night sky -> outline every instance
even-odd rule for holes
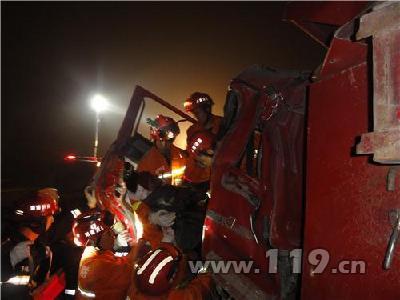
[[[1,179],[3,185],[40,185],[53,184],[57,173],[64,169],[63,157],[67,154],[91,155],[94,132],[94,113],[89,106],[89,97],[95,92],[101,93],[113,103],[114,109],[102,115],[99,154],[104,154],[110,144],[115,138],[135,85],[139,84],[181,108],[185,98],[194,91],[208,92],[216,102],[214,109],[217,114],[221,114],[228,85],[231,79],[248,66],[256,63],[277,68],[312,70],[321,63],[325,50],[292,24],[281,21],[285,2],[279,2],[31,2],[1,2],[2,36],[1,134],[2,170]],[[150,105],[145,116],[153,116],[163,110],[159,106]],[[177,142],[182,147],[182,137]]]

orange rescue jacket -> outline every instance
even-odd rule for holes
[[[149,219],[149,215],[151,211],[149,206],[145,203],[141,201],[134,201],[132,204],[132,209],[137,215],[139,219],[142,224],[143,232],[142,238],[150,243],[152,249],[156,249],[163,238],[163,234],[161,228],[157,225],[150,223]]]
[[[196,162],[193,156],[189,156],[187,159],[185,172],[184,175],[184,179],[190,182],[194,183],[198,183],[205,182],[210,180],[211,171],[211,167],[200,167]],[[203,131],[209,131],[216,136],[220,128],[222,117],[213,115],[210,120],[205,127],[197,123],[193,124],[187,131],[187,144],[188,144],[192,136],[197,133]],[[187,149],[188,152],[191,149]]]
[[[111,299],[115,300],[120,299],[125,299],[127,291],[130,285],[133,268],[130,256],[120,257],[116,257],[112,251],[101,251],[91,246],[86,248],[82,256],[79,268],[78,279],[78,292],[75,299],[102,299],[106,300]]]
[[[154,145],[143,157],[138,164],[137,172],[143,172],[145,171],[158,176],[166,176],[168,183],[175,185],[178,184],[183,175],[183,169],[180,174],[175,174],[176,171],[178,171],[185,166],[186,162],[185,152],[171,143],[170,151],[171,155],[171,161],[169,164],[166,159],[159,149]],[[170,172],[174,171],[174,173]]]

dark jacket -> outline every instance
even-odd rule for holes
[[[157,211],[162,209],[176,213],[176,218],[173,227],[175,234],[175,239],[179,248],[184,252],[193,250],[201,244],[202,231],[205,215],[205,205],[202,203],[207,199],[207,195],[202,193],[198,193],[188,188],[166,185],[158,188],[149,195],[144,201],[150,207],[152,211]]]

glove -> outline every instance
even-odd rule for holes
[[[132,243],[132,239],[129,234],[128,230],[124,230],[118,234],[116,239],[115,240],[114,245],[114,249],[117,249],[121,247],[126,247]]]
[[[84,193],[87,200],[87,204],[89,208],[95,208],[96,206],[97,201],[95,197],[95,193],[94,190],[92,186],[88,186],[84,189]]]
[[[149,215],[149,219],[150,223],[164,227],[168,227],[173,225],[176,217],[176,214],[173,212],[169,212],[165,210],[158,210],[160,211],[150,213]]]
[[[17,244],[10,252],[10,260],[11,264],[13,267],[13,269],[16,265],[17,264],[30,256],[30,245],[34,244],[33,243],[33,241],[25,241]]]

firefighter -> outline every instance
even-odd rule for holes
[[[136,173],[138,172],[131,172],[125,179],[127,191],[127,196],[130,202],[132,209],[132,211],[136,213],[142,225],[143,230],[143,234],[142,238],[149,243],[152,249],[157,248],[161,241],[170,241],[169,237],[165,237],[162,228],[165,227],[172,226],[175,219],[175,213],[163,211],[152,211],[148,205],[143,200],[147,198],[152,192],[162,185],[161,180],[147,172]]]
[[[194,251],[198,253],[201,245],[202,225],[203,225],[208,197],[206,193],[201,193],[190,188],[161,184],[159,179],[146,172],[138,173],[134,172],[125,178],[126,186],[128,191],[127,195],[133,211],[138,215],[143,227],[143,239],[147,240],[151,245],[152,250],[156,248],[160,242],[169,242],[174,243],[183,251]]]
[[[76,299],[88,299],[92,298],[101,299],[124,299],[128,289],[133,268],[133,264],[135,251],[131,250],[128,255],[120,257],[115,255],[114,249],[122,244],[127,243],[132,244],[128,234],[121,223],[117,223],[112,226],[108,226],[105,217],[105,213],[96,209],[92,209],[78,216],[73,225],[73,232],[76,243],[84,247],[78,274],[78,290],[76,294]]]
[[[187,261],[191,259],[170,243],[161,243],[158,249],[152,251],[137,260],[133,274],[132,281],[126,299],[133,300],[193,300],[210,299],[213,289],[213,283],[210,273],[196,274],[191,274]]]
[[[209,188],[209,183],[211,171],[210,165],[214,147],[215,147],[215,138],[217,135],[221,124],[222,118],[212,114],[211,110],[214,103],[210,96],[207,93],[195,92],[184,102],[185,111],[192,113],[198,122],[194,124],[187,130],[187,146],[186,150],[189,155],[187,161],[184,176],[184,181],[186,185],[189,185],[198,190],[203,191],[207,191]],[[199,150],[205,143],[208,144],[208,149]]]
[[[75,245],[73,240],[72,227],[75,215],[81,212],[75,205],[71,207],[71,201],[69,201],[64,198],[59,201],[59,212],[54,215],[54,221],[48,230],[40,235],[34,243],[50,247],[52,254],[52,262],[50,271],[51,275],[57,277],[63,272],[65,276],[65,288],[63,292],[65,294],[64,298],[72,298],[77,287],[77,276],[79,264],[83,249]],[[58,190],[49,188],[42,191],[51,194],[59,199]],[[43,293],[47,293],[49,290],[43,290]],[[75,208],[74,211],[70,209]],[[56,278],[52,279],[57,280]]]
[[[31,289],[35,288],[45,280],[49,272],[51,252],[49,248],[41,244],[36,244],[35,242],[39,236],[48,230],[54,220],[53,215],[59,210],[58,203],[58,194],[55,189],[50,194],[48,189],[44,189],[35,192],[31,192],[18,200],[11,213],[11,221],[7,222],[2,231],[2,244],[1,248],[2,252],[1,281],[4,282],[16,275],[30,275],[29,286]]]
[[[157,223],[151,220],[153,216],[162,217],[173,216],[168,224],[167,221],[161,228],[165,237],[164,241],[168,241],[174,243],[182,252],[196,254],[199,258],[202,238],[202,232],[206,209],[206,205],[207,195],[186,187],[177,187],[169,185],[164,185],[159,187],[146,197],[143,201],[150,209],[152,213],[149,217],[152,222]]]
[[[161,115],[158,115],[154,120],[149,118],[146,120],[150,126],[150,135],[154,145],[143,157],[138,164],[137,172],[141,172],[145,171],[158,176],[164,180],[168,184],[178,185],[182,182],[182,177],[186,162],[185,154],[184,151],[174,145],[173,143],[176,137],[180,132],[178,125],[172,118]]]

